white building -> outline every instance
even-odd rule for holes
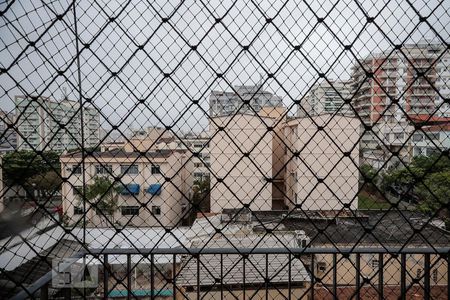
[[[17,146],[17,135],[13,128],[8,127],[13,125],[15,117],[13,113],[10,113],[0,110],[0,152],[7,152],[14,151]]]
[[[96,108],[84,106],[81,109],[79,102],[66,99],[59,101],[54,101],[47,97],[40,97],[32,98],[25,96],[16,96],[15,101],[16,109],[15,113],[16,117],[17,143],[17,150],[45,150],[62,151],[72,149],[93,147],[98,146],[100,138],[100,114]],[[82,143],[82,133],[84,133],[84,138]]]
[[[95,152],[93,156],[85,157],[84,164],[85,171],[83,178],[82,165],[82,157],[80,152],[71,153],[61,156],[61,175],[69,180],[62,185],[63,210],[71,224],[76,223],[85,215],[89,224],[96,226],[111,226],[118,221],[121,225],[140,226],[165,226],[174,227],[181,224],[183,217],[188,217],[187,213],[193,182],[192,170],[193,166],[186,151],[158,150],[141,155],[137,152],[127,152],[119,149],[105,152]],[[95,182],[95,177],[108,177],[112,183],[114,178],[120,178],[112,188],[118,198],[117,204],[118,208],[108,217],[109,223],[105,217],[86,201],[86,211],[83,211],[83,203],[82,199],[83,183],[87,186]]]
[[[212,91],[209,98],[209,115],[212,117],[232,115],[238,111],[241,113],[254,114],[254,112],[258,113],[262,107],[283,107],[282,98],[267,91],[266,92],[261,84],[258,84],[253,86],[235,86],[233,92],[221,91]]]
[[[353,112],[348,104],[344,104],[345,100],[350,99],[351,81],[349,80],[335,80],[327,81],[325,80],[314,85],[299,106],[297,114],[300,118],[308,115],[313,116],[328,113],[335,113],[342,115],[353,115]]]
[[[185,135],[179,142],[180,147],[184,147],[189,148],[192,152],[197,154],[192,159],[194,166],[193,172],[194,180],[202,181],[210,178],[210,167],[209,134],[205,132],[197,135],[196,134],[190,135]]]

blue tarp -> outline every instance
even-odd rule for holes
[[[140,187],[139,184],[127,184],[125,188],[124,186],[122,190],[121,189],[121,194],[124,195],[138,195],[140,191]]]
[[[153,195],[159,195],[161,194],[161,190],[162,190],[161,184],[151,184],[147,190],[147,193],[149,193]]]

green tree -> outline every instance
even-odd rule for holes
[[[26,185],[30,183],[29,179],[37,175],[41,175],[51,171],[57,172],[55,173],[60,175],[60,163],[59,158],[60,154],[58,152],[50,151],[45,151],[38,154],[33,151],[22,150],[8,153],[3,156],[3,164],[2,166],[4,179],[7,185]]]
[[[86,186],[85,192],[80,194],[80,203],[84,199],[88,202],[94,204],[91,206],[96,206],[97,211],[102,211],[98,215],[104,220],[107,225],[108,220],[114,224],[114,213],[118,208],[118,187],[114,185],[108,177],[94,177],[92,184]]]

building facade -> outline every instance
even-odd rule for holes
[[[424,115],[444,117],[450,114],[449,105],[443,102],[450,92],[450,56],[444,45],[423,41],[419,43],[404,45],[402,49],[392,50],[366,57],[353,67],[352,84],[352,91],[353,97],[352,104],[358,114],[367,125],[372,126],[371,131],[365,132],[361,141],[361,148],[364,159],[371,157],[382,159],[394,151],[401,151],[400,156],[408,157],[410,150],[397,147],[401,145],[406,141],[399,138],[402,133],[409,124],[409,116]]]
[[[194,165],[193,174],[195,181],[204,181],[210,179],[210,158],[209,143],[210,139],[207,132],[204,132],[200,134],[194,134],[186,135],[179,141],[180,147],[184,147],[189,148],[191,152],[196,154],[192,157],[192,161]]]
[[[47,97],[38,97],[16,96],[15,101],[16,108],[15,115],[16,115],[17,145],[17,150],[46,150],[61,151],[80,148],[89,148],[98,146],[100,141],[100,113],[96,108],[85,106],[81,108],[79,102],[66,99],[59,101],[55,101]]]
[[[136,152],[128,152],[121,150],[114,150],[105,152],[95,152],[93,156],[86,157],[83,164],[81,153],[77,152],[61,156],[62,176],[69,179],[62,186],[63,209],[69,223],[81,225],[84,213],[89,224],[95,226],[104,226],[109,227],[118,222],[122,225],[147,227],[160,226],[173,227],[180,225],[184,217],[187,217],[193,182],[192,170],[194,166],[186,152],[165,150],[148,152],[143,156]],[[96,182],[96,177],[108,177],[113,183],[113,178],[121,178],[118,182],[111,186],[117,199],[117,206],[112,213],[105,217],[106,212],[100,213],[92,203],[99,203],[99,199],[86,202],[86,211],[83,210],[83,181],[87,187]],[[84,175],[82,170],[84,164]]]
[[[261,83],[253,86],[235,86],[233,92],[219,91],[212,91],[209,98],[209,117],[216,117],[232,115],[237,112],[251,114],[257,113],[264,107],[283,107],[282,98],[265,90]]]
[[[359,145],[358,140],[360,136],[359,130],[360,122],[357,118],[326,114],[313,117],[298,118],[287,122],[284,129],[286,145],[288,149],[286,154],[285,197],[286,206],[292,208],[300,205],[303,210],[340,210],[348,204],[348,208],[358,209],[358,187]]]
[[[327,113],[334,113],[342,115],[353,115],[353,112],[348,104],[344,104],[346,100],[351,98],[350,92],[351,88],[351,80],[335,80],[327,81],[325,80],[314,85],[298,107],[297,116],[299,117],[310,116],[314,116]]]
[[[15,117],[13,113],[9,113],[4,111],[0,111],[0,152],[7,152],[14,151],[17,146],[17,134],[14,130],[14,123]]]
[[[215,175],[211,177],[210,185],[211,205],[211,212],[219,213],[224,209],[241,207],[248,204],[251,210],[272,210],[272,185],[266,178],[272,178],[273,132],[267,132],[267,126],[272,127],[275,123],[275,119],[258,115],[238,114],[233,117],[214,117],[210,123],[210,140],[211,171]]]

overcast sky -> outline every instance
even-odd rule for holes
[[[324,72],[329,79],[348,79],[356,56],[361,57],[388,49],[394,44],[405,42],[410,43],[425,38],[439,40],[435,32],[449,43],[450,1],[358,1],[351,0],[337,1],[216,1],[123,1],[105,0],[101,1],[77,1],[76,14],[80,46],[81,84],[83,102],[90,98],[101,109],[104,125],[123,123],[122,129],[129,126],[136,128],[152,125],[174,125],[178,128],[199,130],[206,127],[208,122],[203,111],[191,100],[199,100],[199,106],[208,111],[208,97],[211,90],[231,90],[230,85],[254,84],[263,79],[266,89],[282,97],[286,106],[291,107],[293,99],[299,99],[319,79],[318,72]],[[0,75],[0,109],[13,110],[12,98],[18,94],[37,94],[58,99],[62,98],[62,87],[66,88],[70,99],[79,100],[74,18],[69,2],[24,0],[14,2],[0,19],[0,65],[9,71]],[[427,17],[428,23],[421,23],[415,11]],[[375,24],[367,24],[365,15],[375,17]],[[345,51],[343,45],[352,44],[351,51]],[[317,24],[316,17],[324,18],[324,24]],[[28,41],[37,41],[34,47],[28,47]],[[59,21],[56,16],[69,10]],[[8,4],[1,3],[0,10],[4,11]],[[162,23],[162,18],[168,18],[167,23]],[[268,73],[273,73],[275,78],[269,78]],[[294,50],[297,45],[301,46],[300,51]],[[246,45],[250,45],[248,50],[242,49]],[[225,74],[217,79],[217,73]],[[167,79],[163,73],[171,74]],[[111,72],[118,72],[114,78]]]

